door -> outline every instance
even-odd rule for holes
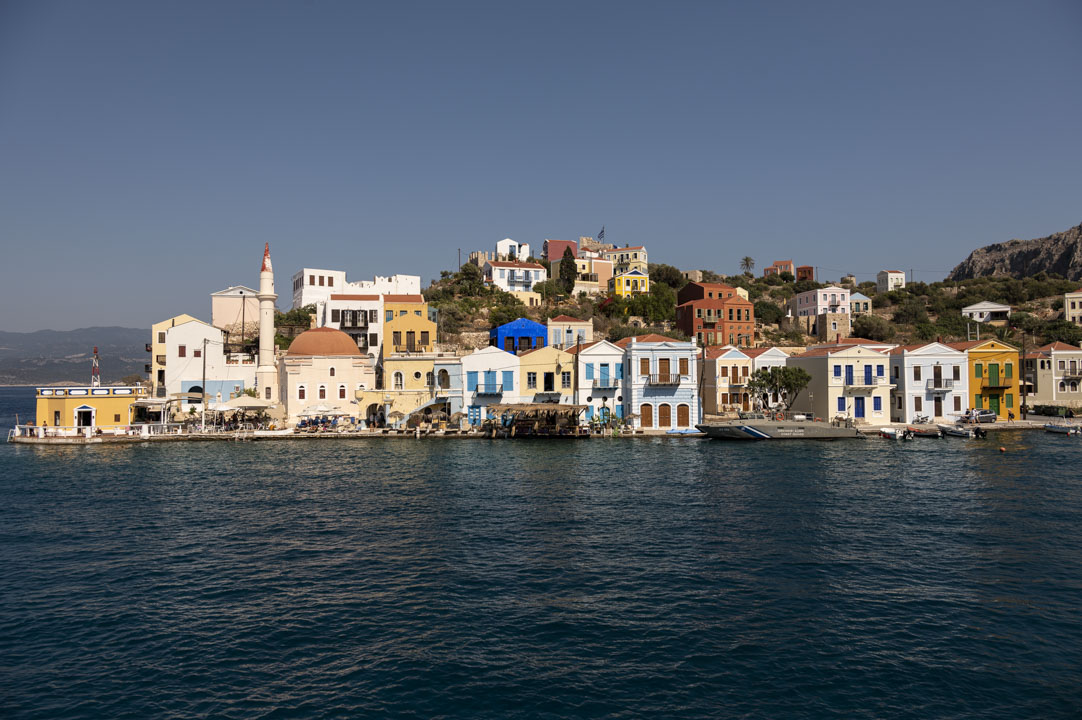
[[[658,362],[658,373],[661,378],[664,378],[670,374],[670,362],[669,358],[660,358]]]
[[[869,386],[873,384],[872,375],[872,371],[873,369],[871,365],[864,365],[864,384]]]
[[[750,407],[750,397],[748,393],[743,393],[742,400],[742,408],[745,412],[749,411]]]
[[[933,367],[933,388],[942,388],[942,367],[938,364]],[[937,398],[937,408],[936,415],[939,416],[939,406],[941,406],[941,402]]]
[[[653,428],[653,418],[652,407],[648,404],[642,404],[640,408],[640,423],[642,428]]]
[[[990,395],[989,398],[989,409],[993,411],[997,416],[1000,414],[1000,397],[997,395]]]
[[[671,426],[671,407],[667,404],[661,404],[658,409],[658,427],[663,428]]]
[[[468,407],[468,421],[470,425],[477,426],[481,424],[481,410],[480,406],[473,405]]]
[[[854,398],[854,416],[857,418],[865,418],[865,398],[859,396]]]
[[[852,365],[845,365],[845,384],[849,385],[853,385],[853,380],[854,374]]]
[[[934,417],[943,417],[943,400],[942,396],[937,395],[934,399]],[[940,381],[937,378],[936,382]]]
[[[87,408],[77,408],[75,412],[75,425],[78,427],[89,427],[93,425],[93,417],[94,413],[93,409]]]
[[[988,373],[987,386],[992,387],[999,387],[999,363],[990,363],[988,366]]]
[[[677,410],[677,426],[683,428],[690,427],[690,407],[686,404],[679,404]]]
[[[544,381],[543,379],[544,386],[543,388],[546,393],[555,392],[554,372],[545,372],[544,375]]]

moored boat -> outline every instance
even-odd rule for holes
[[[1045,432],[1068,435],[1079,434],[1079,428],[1066,424],[1048,423],[1044,425]]]
[[[934,426],[929,427],[925,426],[907,426],[906,430],[915,438],[938,438],[942,437],[942,433],[938,427]]]
[[[850,423],[830,423],[789,413],[741,413],[738,419],[706,424],[700,424],[695,427],[709,438],[729,440],[809,439],[842,439],[865,438],[864,434]]]
[[[958,425],[939,424],[937,426],[944,437],[974,438],[974,431],[970,428]]]

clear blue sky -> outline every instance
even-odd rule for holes
[[[3,245],[0,330],[26,330],[112,324],[140,327],[182,311],[209,319],[209,293],[234,284],[256,285],[263,242],[271,242],[281,306],[289,304],[290,275],[303,265],[347,270],[352,280],[401,271],[421,275],[425,284],[471,249],[487,249],[504,236],[531,243],[596,234],[604,224],[608,241],[648,246],[652,261],[732,273],[746,254],[761,267],[778,258],[821,266],[828,277],[851,271],[864,279],[882,268],[917,269],[917,279],[938,280],[976,246],[1017,237],[1039,237],[1082,222],[1082,3],[1072,0],[1038,2],[814,2],[575,3],[145,2],[0,1],[0,235]]]

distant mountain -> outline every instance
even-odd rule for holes
[[[1005,276],[1022,278],[1042,272],[1058,274],[1069,280],[1082,280],[1082,224],[1044,238],[1028,240],[1013,239],[1007,242],[989,245],[974,251],[952,271],[949,280],[963,280],[983,276]]]
[[[102,381],[106,383],[115,382],[130,374],[144,375],[144,364],[150,361],[150,354],[145,351],[145,344],[151,339],[149,330],[118,327],[94,327],[67,331],[44,330],[26,333],[0,331],[0,384],[46,384],[60,382],[90,383],[92,348],[98,346]]]

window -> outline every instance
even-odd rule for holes
[[[914,409],[917,413],[922,411],[922,397],[914,397]]]
[[[421,331],[421,343],[424,347],[429,345],[429,331]]]
[[[333,366],[329,368],[329,376],[331,377],[335,377],[336,371],[334,367]]]
[[[961,397],[956,395],[954,398],[954,412],[961,412],[962,408],[961,407]]]
[[[720,374],[722,378],[723,377],[727,378],[728,377],[729,367],[727,366],[723,366],[722,365]]]
[[[396,371],[393,375],[393,388],[396,390],[402,390],[404,386],[404,377],[402,372]]]
[[[186,346],[184,345],[179,345],[178,348],[178,357],[186,357]]]
[[[639,375],[650,375],[650,363],[649,358],[640,358],[640,368]]]
[[[873,411],[878,412],[882,412],[882,398],[877,396],[873,398]]]
[[[415,310],[414,312],[415,316],[421,316],[421,311],[419,310]]]
[[[845,401],[844,397],[837,397],[837,412],[845,412],[846,407],[845,406]]]
[[[1078,390],[1078,385],[1077,381],[1071,381],[1070,386],[1070,391],[1073,392],[1077,392]]]
[[[983,378],[983,365],[980,363],[976,363],[974,369],[974,374],[976,378]]]
[[[921,366],[913,366],[913,381],[921,381]]]
[[[1066,384],[1064,381],[1060,381],[1059,386],[1059,391],[1061,392],[1065,392],[1066,390]]]
[[[689,375],[689,362],[688,358],[679,358],[679,373],[682,375]]]
[[[426,372],[425,379],[425,383],[427,387],[434,387],[434,374],[430,371]]]
[[[1013,378],[1013,363],[1005,363],[1005,378],[1009,379]]]
[[[202,350],[200,349],[194,349],[193,352],[193,357],[198,358],[202,357]]]
[[[983,401],[983,395],[976,395],[975,398],[975,409],[983,409],[984,404]]]
[[[393,331],[392,336],[393,345],[397,347],[402,345],[402,335],[401,331]]]
[[[326,385],[320,385],[318,389],[318,396],[320,400],[326,399]]]
[[[315,278],[314,274],[309,276],[309,285],[314,287],[315,283]]]
[[[1013,402],[1013,393],[1006,393],[1005,398],[1006,408],[1010,409],[1014,407]]]
[[[402,317],[407,315],[409,311],[405,310],[399,310],[399,317]]]
[[[567,389],[571,388],[571,373],[568,371],[563,371],[561,375],[561,386],[563,389]]]
[[[368,336],[369,340],[368,345],[370,346],[374,346],[379,345],[378,334],[374,333],[370,333]]]
[[[957,381],[960,380],[960,366],[955,364],[952,368],[953,380]]]
[[[369,321],[372,323],[378,323],[378,311],[373,309],[369,311]]]
[[[903,406],[903,398],[899,395],[900,396],[896,396],[896,409],[898,410],[902,410]]]
[[[332,309],[331,314],[331,321],[337,323],[341,321],[341,311],[338,309]]]
[[[306,400],[306,389],[304,385],[299,385],[297,388],[297,394],[298,400]]]
[[[338,395],[339,399],[346,399],[346,385],[339,385],[338,390]]]
[[[883,377],[884,375],[884,369],[885,371],[884,365],[880,364],[879,363],[876,367],[876,371],[877,377]]]
[[[895,364],[892,369],[893,378],[895,379],[899,379],[899,366]]]
[[[841,365],[834,365],[833,368],[833,376],[839,378],[841,377]]]
[[[319,286],[324,286],[325,282],[324,283],[325,279],[324,276],[319,276]]]
[[[536,389],[537,385],[537,372],[527,372],[527,389]]]
[[[166,341],[166,333],[164,332],[159,332],[158,335],[158,343],[163,345]]]

